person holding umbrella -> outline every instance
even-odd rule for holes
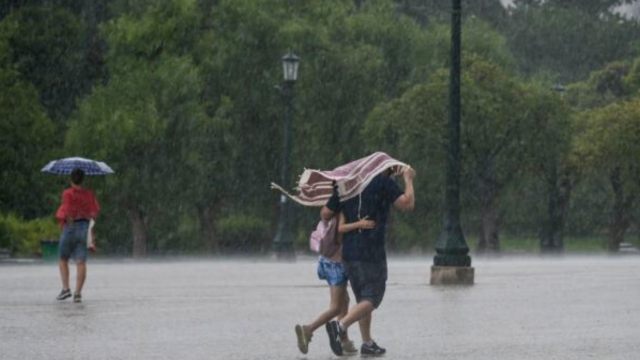
[[[81,303],[81,293],[86,277],[87,241],[90,229],[90,222],[96,218],[101,209],[92,190],[81,187],[85,175],[83,169],[77,168],[71,172],[71,187],[63,191],[62,202],[56,213],[56,217],[62,226],[62,232],[59,245],[59,267],[63,288],[57,299],[64,300],[72,296],[69,284],[69,269],[68,262],[70,257],[74,258],[77,268],[75,291],[73,295],[73,302]]]
[[[95,251],[95,247],[92,241],[88,240],[92,238],[92,227],[96,217],[100,211],[100,207],[92,190],[81,187],[85,175],[106,175],[115,173],[106,163],[79,157],[72,157],[52,161],[42,168],[42,172],[61,175],[66,175],[70,174],[71,186],[63,192],[61,204],[56,213],[56,217],[59,221],[62,229],[59,245],[59,267],[63,288],[56,300],[64,300],[72,296],[69,284],[69,268],[68,264],[69,258],[73,257],[76,263],[77,269],[76,287],[73,296],[73,301],[78,303],[82,301],[81,293],[86,277],[86,264],[88,243],[91,250]]]

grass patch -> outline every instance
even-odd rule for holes
[[[564,239],[566,252],[587,253],[591,253],[604,252],[608,251],[607,244],[609,240],[605,237],[597,236],[595,237],[567,237]]]
[[[565,237],[564,241],[565,253],[598,253],[607,252],[607,246],[608,238],[601,236],[595,236],[591,237]],[[501,251],[505,253],[518,253],[529,254],[540,253],[540,239],[537,237],[522,237],[502,236],[500,240]],[[474,252],[477,248],[477,237],[471,235],[466,241],[471,251]]]

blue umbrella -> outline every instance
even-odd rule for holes
[[[106,163],[79,157],[70,157],[49,162],[46,166],[41,169],[41,172],[43,172],[61,175],[66,175],[71,174],[72,171],[77,168],[83,170],[86,175],[104,175],[113,174],[114,172]]]

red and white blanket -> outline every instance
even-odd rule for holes
[[[275,183],[271,183],[271,187],[280,191],[285,195],[300,204],[306,206],[324,206],[332,194],[333,190],[332,182],[336,181],[341,201],[347,200],[356,196],[362,192],[375,176],[391,168],[393,176],[401,174],[408,165],[393,158],[382,152],[376,152],[366,157],[350,162],[335,169],[326,171],[306,169],[300,177],[299,183],[296,189],[298,195],[292,195]]]

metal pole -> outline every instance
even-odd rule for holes
[[[436,243],[436,255],[434,259],[434,266],[446,266],[469,267],[472,260],[468,254],[469,250],[464,237],[460,223],[460,181],[459,177],[460,171],[460,124],[461,112],[460,81],[461,67],[460,62],[461,54],[461,0],[452,0],[451,64],[450,76],[449,135],[448,164],[445,205],[444,232]]]
[[[280,211],[278,227],[278,231],[274,239],[273,248],[278,259],[292,259],[294,255],[292,242],[290,205],[287,197],[281,194],[280,201]],[[288,187],[289,181],[289,167],[291,148],[291,128],[293,108],[292,109],[293,89],[294,81],[285,81],[282,93],[285,103],[285,117],[284,140],[284,150],[283,161],[281,171],[281,184]]]

